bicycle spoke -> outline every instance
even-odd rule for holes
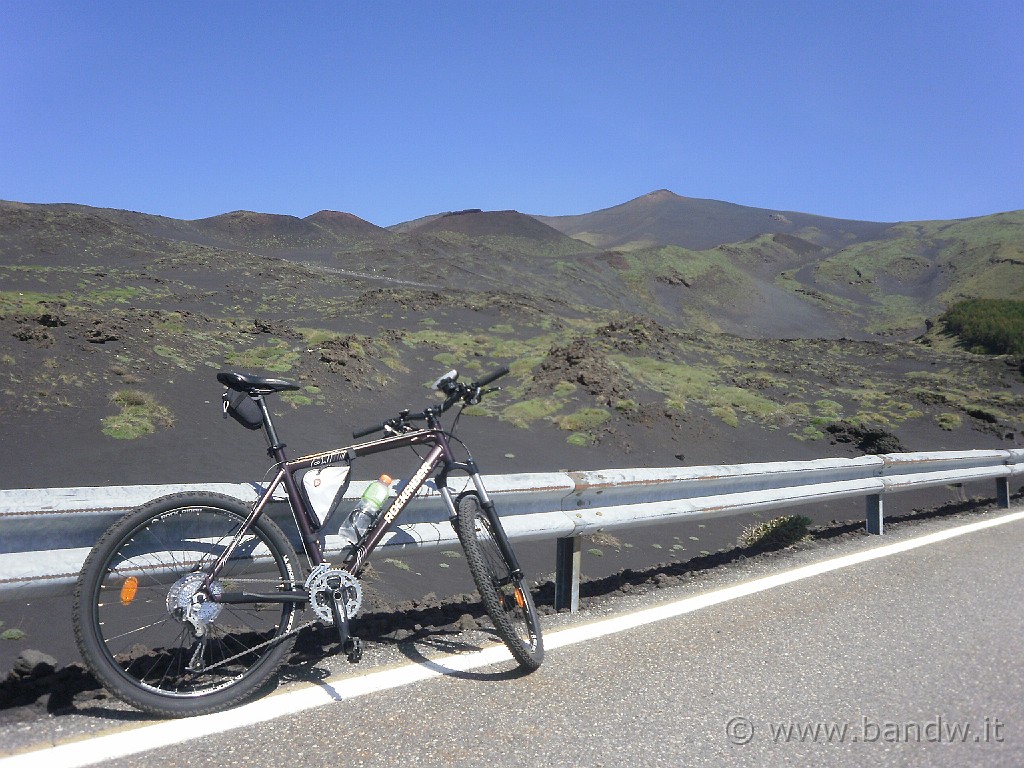
[[[269,521],[259,523],[237,540],[247,509],[229,509],[227,496],[209,503],[199,494],[183,494],[181,504],[161,500],[123,519],[120,530],[113,528],[92,563],[88,562],[76,593],[77,616],[85,604],[86,621],[76,620],[76,634],[84,658],[103,683],[129,702],[158,713],[185,711],[187,704],[175,705],[177,699],[233,700],[256,685],[281,663],[287,650],[281,641],[292,637],[297,607],[294,603],[224,604],[215,601],[227,582],[235,590],[240,583],[256,583],[270,591],[301,582],[290,545]],[[231,557],[223,563],[219,577],[211,580],[202,574],[232,542],[238,543]]]

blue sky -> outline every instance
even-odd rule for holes
[[[5,3],[0,28],[0,200],[72,202],[194,219],[240,209],[305,216],[322,209],[345,210],[382,226],[468,206],[553,215],[581,213],[608,207],[656,189],[762,207],[878,221],[956,218],[1024,208],[1024,2],[873,2],[801,2],[339,2],[34,2]]]

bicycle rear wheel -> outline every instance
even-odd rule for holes
[[[540,624],[535,605],[524,578],[515,574],[498,546],[494,525],[482,507],[476,494],[468,494],[458,502],[457,532],[465,552],[470,570],[487,612],[497,632],[521,667],[529,671],[537,669],[543,661],[544,650]]]
[[[76,640],[87,666],[109,691],[133,706],[157,715],[175,717],[206,713],[229,707],[244,699],[276,672],[295,642],[291,632],[300,606],[292,602],[220,603],[215,598],[230,591],[270,594],[302,586],[302,569],[294,551],[277,525],[264,516],[241,537],[237,535],[250,511],[241,501],[223,495],[189,492],[160,498],[123,517],[101,537],[85,562],[74,592],[74,625]],[[237,545],[208,590],[201,588],[211,565],[237,537]]]

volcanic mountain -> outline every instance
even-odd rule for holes
[[[675,244],[693,250],[705,250],[718,245],[742,241],[764,234],[780,234],[791,235],[831,248],[880,237],[890,224],[844,220],[797,212],[762,209],[713,200],[683,197],[663,189],[643,195],[620,205],[586,214],[563,216],[535,216],[539,220],[564,233],[602,249],[625,249]]]
[[[751,461],[848,453],[861,443],[831,445],[829,427],[846,439],[876,428],[911,449],[1017,444],[1024,429],[1024,385],[1016,363],[963,351],[941,333],[943,309],[963,297],[1018,298],[1024,294],[1024,211],[946,222],[869,223],[687,199],[662,190],[604,211],[573,217],[532,217],[512,210],[444,213],[385,229],[345,212],[321,211],[304,218],[242,210],[194,221],[68,204],[0,203],[0,411],[8,444],[18,446],[0,479],[5,487],[198,481],[250,478],[253,455],[237,450],[238,434],[220,419],[216,370],[230,368],[296,379],[304,388],[278,400],[283,432],[303,450],[331,449],[353,429],[405,407],[420,409],[429,395],[421,385],[452,367],[470,377],[502,364],[512,368],[502,393],[470,411],[485,422],[479,455],[496,472],[627,465]],[[202,456],[180,451],[185,444],[203,446]]]

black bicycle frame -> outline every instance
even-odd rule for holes
[[[269,443],[268,454],[277,461],[278,473],[259,497],[235,538],[216,561],[206,577],[207,587],[215,580],[244,534],[264,513],[276,489],[283,484],[310,565],[315,568],[324,562],[322,545],[317,535],[314,519],[299,491],[295,475],[304,470],[324,467],[387,451],[408,447],[429,446],[429,451],[420,465],[390,504],[355,544],[340,568],[356,574],[408,504],[431,477],[436,475],[436,486],[445,503],[453,523],[457,514],[456,503],[447,484],[450,471],[464,471],[472,480],[481,506],[491,521],[497,543],[514,576],[521,576],[521,570],[480,477],[478,468],[471,457],[464,462],[456,462],[447,435],[435,420],[428,427],[338,449],[289,460],[284,453],[285,446],[278,438],[266,404],[260,396],[253,396],[263,413],[265,432]],[[226,593],[218,597],[210,593],[210,598],[218,602],[231,603],[305,601],[305,591],[266,594]]]

